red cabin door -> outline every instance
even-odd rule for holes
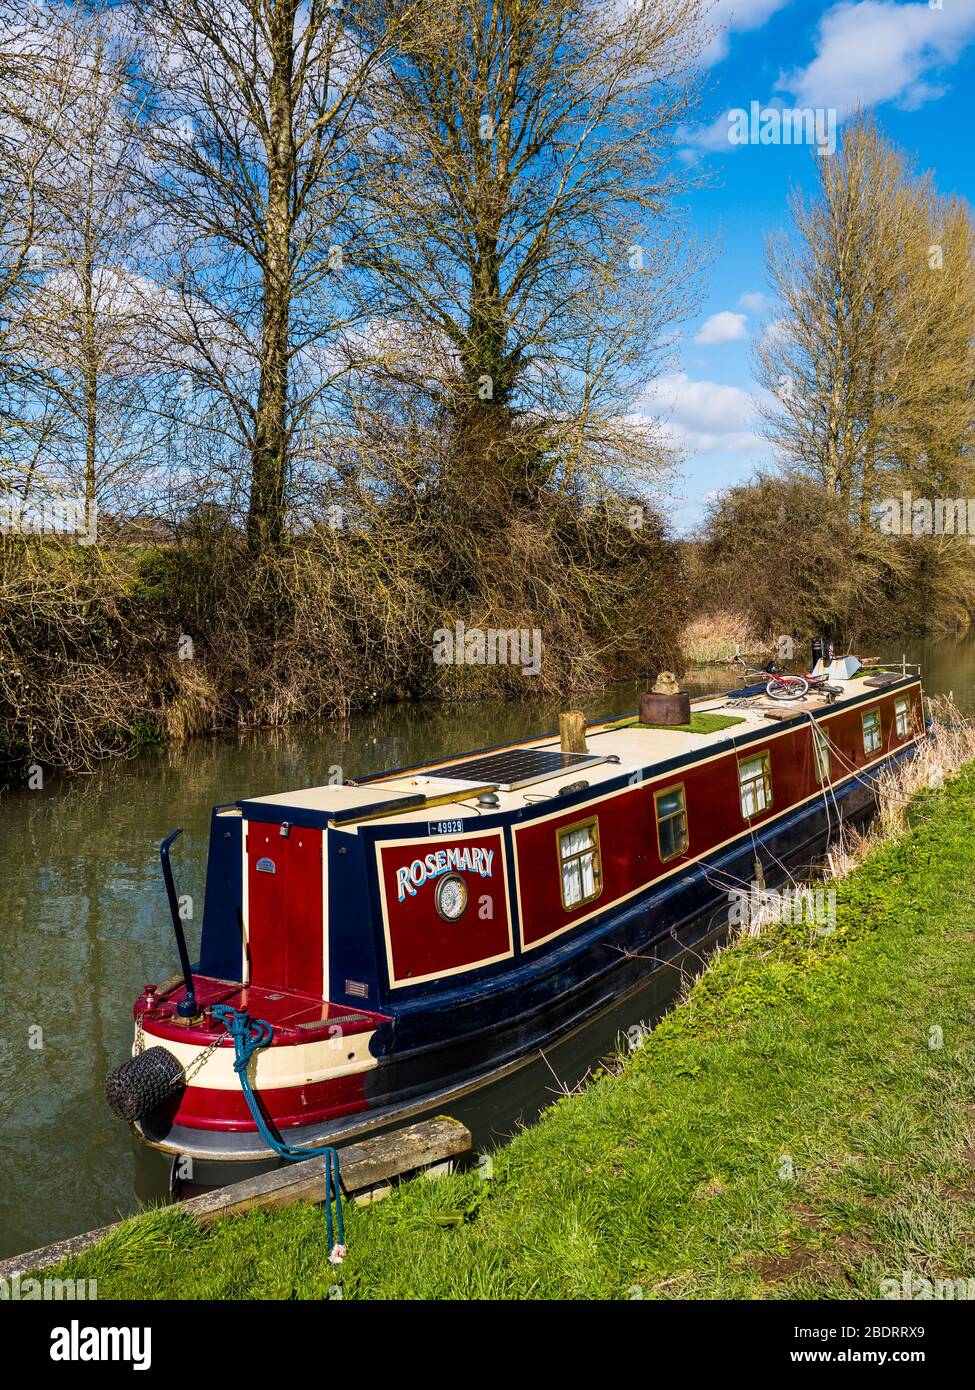
[[[323,997],[323,921],[322,830],[293,827],[282,837],[279,826],[250,821],[247,830],[248,885],[247,930],[250,964],[250,983],[261,986],[295,990],[318,997]]]

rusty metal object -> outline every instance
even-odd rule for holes
[[[688,693],[678,690],[674,692],[663,692],[655,690],[641,694],[639,716],[641,724],[672,725],[690,724],[690,697]]]
[[[678,725],[690,723],[690,701],[689,694],[680,690],[679,684],[673,672],[662,670],[658,675],[652,691],[641,695],[640,706],[640,721],[645,724]]]

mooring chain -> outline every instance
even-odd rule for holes
[[[184,1069],[183,1080],[187,1083],[205,1064],[210,1055],[223,1043],[224,1034],[219,1035],[196,1056]]]
[[[184,1068],[182,1074],[176,1077],[170,1084],[167,1090],[174,1090],[178,1087],[186,1084],[202,1069],[209,1057],[223,1042],[225,1034],[219,1034],[214,1040],[200,1051]],[[136,1026],[134,1055],[140,1055],[145,1049],[145,1037],[143,1019],[141,1014],[136,1017]]]

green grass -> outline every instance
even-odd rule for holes
[[[692,712],[690,724],[668,725],[642,723],[636,715],[614,722],[606,727],[611,730],[630,728],[656,729],[699,734],[710,734],[743,722],[743,718],[706,712]]]
[[[401,1185],[383,1204],[347,1211],[348,1259],[338,1271],[327,1264],[322,1211],[307,1206],[226,1221],[205,1232],[174,1210],[136,1218],[58,1274],[98,1279],[100,1297],[323,1298],[878,1298],[884,1278],[972,1276],[975,1235],[975,896],[971,850],[975,768],[969,767],[941,793],[917,803],[910,835],[883,848],[838,887],[837,930],[820,936],[806,926],[779,926],[722,954],[616,1076],[603,1074],[580,1095],[558,1101],[540,1122],[493,1156],[493,1178],[475,1172]]]

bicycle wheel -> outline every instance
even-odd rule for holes
[[[782,701],[789,701],[801,699],[809,692],[809,682],[801,676],[789,676],[787,677],[774,677],[766,684],[766,692],[770,698]]]

